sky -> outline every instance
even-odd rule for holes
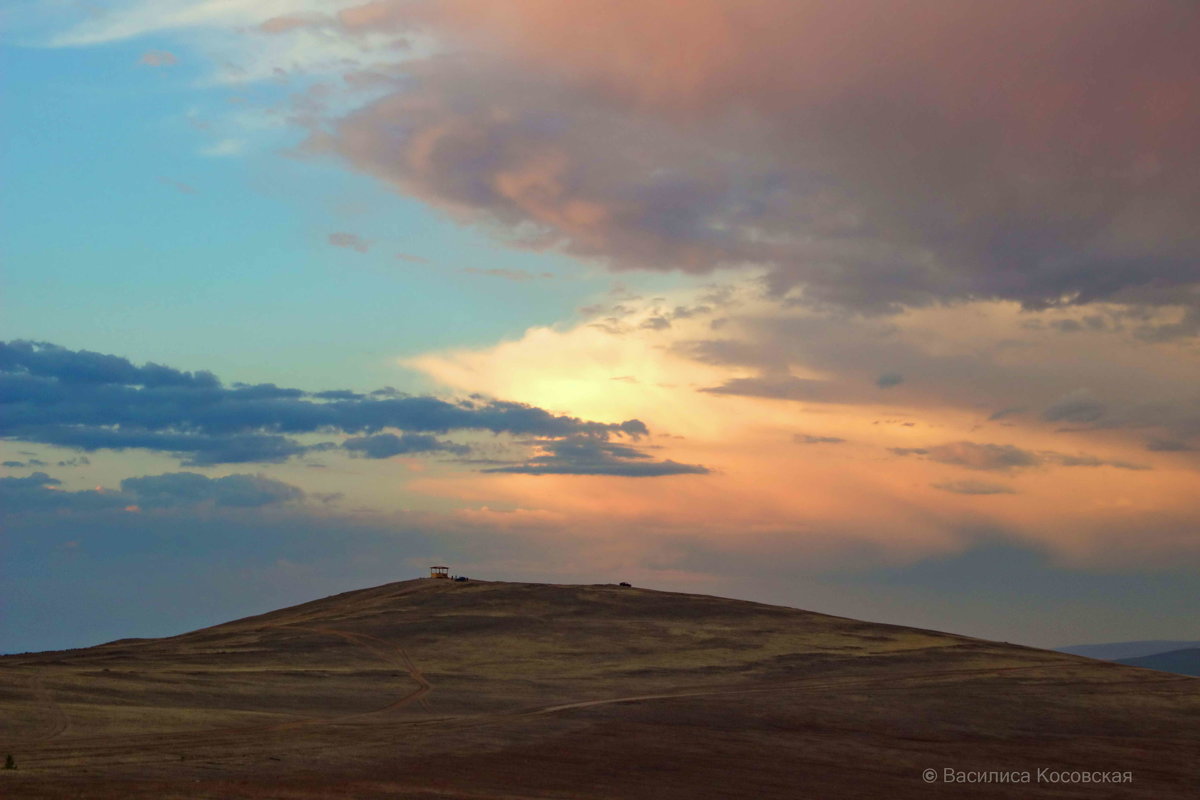
[[[734,597],[1046,647],[1088,642],[1200,638],[1200,156],[1200,10],[1177,0],[1000,1],[559,0],[19,0],[0,10],[3,312],[0,316],[0,653],[78,647],[129,636],[163,636],[360,587],[421,576],[432,563],[481,579],[571,583],[613,582]]]

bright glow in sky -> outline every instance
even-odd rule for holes
[[[48,1],[17,3],[4,13],[4,314],[0,317],[4,535],[1,651],[77,646],[124,636],[166,634],[339,591],[417,575],[430,562],[483,578],[615,582],[722,594],[1045,646],[1104,640],[1194,638],[1200,588],[1200,233],[1200,59],[1200,17],[1169,0],[832,4],[806,0],[511,0],[160,0],[89,7]]]

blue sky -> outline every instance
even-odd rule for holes
[[[6,45],[5,205],[7,265],[4,281],[13,302],[1,322],[4,338],[32,338],[168,363],[216,370],[231,380],[276,380],[311,389],[419,385],[418,377],[395,368],[394,358],[441,347],[478,345],[521,334],[530,324],[554,324],[609,288],[614,279],[598,267],[555,255],[498,248],[486,235],[446,219],[420,202],[406,200],[373,180],[340,168],[326,157],[290,158],[305,132],[284,126],[250,133],[244,150],[229,156],[206,155],[239,107],[233,97],[259,108],[285,103],[295,87],[257,82],[247,86],[204,86],[210,68],[166,37],[75,49]],[[371,243],[367,253],[331,246],[327,236],[340,230],[354,233]],[[460,271],[467,268],[553,274],[525,283]],[[180,51],[177,64],[154,68],[139,61],[156,46]],[[397,259],[398,252],[427,259],[427,263]]]

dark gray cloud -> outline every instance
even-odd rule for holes
[[[1149,439],[1145,443],[1145,449],[1155,452],[1188,452],[1196,450],[1197,448],[1185,440],[1154,437]]]
[[[38,472],[26,477],[10,477],[0,478],[0,513],[8,515],[30,512],[38,512],[64,510],[75,511],[99,511],[123,507],[129,502],[123,495],[90,490],[74,492],[61,489],[61,481],[43,472]]]
[[[302,500],[306,494],[300,489],[287,483],[256,475],[238,474],[215,478],[188,472],[128,478],[121,482],[121,491],[136,499],[136,504],[143,508],[159,508],[197,505],[210,503],[218,507],[254,508]]]
[[[1124,461],[1105,460],[1091,455],[1083,454],[1074,455],[1051,452],[1045,452],[1041,454],[1045,462],[1071,467],[1091,467],[1110,466],[1115,468],[1136,471],[1142,471],[1152,469],[1148,466]]]
[[[1011,445],[981,444],[965,441],[961,441],[926,448],[928,457],[934,461],[980,470],[994,470],[1005,471],[1039,465],[1043,460],[1036,454]]]
[[[793,441],[800,444],[834,444],[846,442],[844,438],[829,436],[817,436],[805,434],[794,434]]]
[[[79,425],[44,425],[15,428],[4,432],[14,438],[36,441],[47,444],[90,451],[101,450],[147,449],[171,453],[187,466],[208,466],[226,463],[278,463],[307,452],[310,448],[286,436],[249,434],[214,434],[150,430],[132,425],[125,424],[118,427],[94,427]]]
[[[904,376],[898,373],[893,372],[889,372],[880,375],[875,382],[877,387],[886,389],[900,384],[904,382]]]
[[[535,475],[604,475],[630,477],[653,477],[684,474],[706,474],[710,471],[704,466],[679,463],[671,460],[658,461],[634,448],[589,437],[572,437],[567,439],[538,443],[541,453],[522,464],[499,466],[482,470],[491,473],[511,473]]]
[[[153,364],[138,367],[123,358],[84,351],[71,351],[47,343],[19,342],[0,343],[0,436],[84,450],[140,448],[176,454],[185,464],[279,462],[315,449],[328,449],[333,444],[306,445],[294,437],[304,434],[376,435],[392,428],[406,434],[445,434],[452,431],[474,431],[555,439],[584,436],[605,440],[613,436],[637,438],[649,433],[643,422],[634,419],[619,423],[598,423],[555,414],[529,405],[477,397],[452,401],[426,396],[410,396],[388,388],[366,395],[342,391],[312,394],[271,384],[223,386],[210,372],[188,373]],[[363,453],[385,449],[392,440],[351,446]],[[448,442],[430,451],[459,452]]]
[[[974,470],[1008,472],[1045,465],[1056,465],[1066,467],[1097,467],[1106,466],[1128,470],[1147,470],[1151,467],[1123,461],[1106,460],[1087,454],[1067,454],[1054,451],[1031,451],[1008,445],[961,441],[920,448],[888,448],[891,453],[901,456],[925,456],[931,461],[963,467]]]
[[[984,495],[1007,494],[1015,493],[1014,489],[1007,485],[978,481],[962,480],[964,481],[954,481],[932,484],[933,487],[941,490],[958,494],[971,495]]]
[[[185,472],[128,478],[122,481],[119,491],[97,489],[93,490],[70,491],[62,488],[62,481],[41,472],[22,478],[0,478],[0,507],[6,515],[54,511],[91,512],[125,509],[134,506],[144,509],[185,508],[205,505],[224,508],[257,508],[302,501],[306,494],[296,486],[257,475],[237,474],[216,478]]]
[[[1080,423],[1088,423],[1097,421],[1105,415],[1107,407],[1086,390],[1078,390],[1065,396],[1043,410],[1042,418],[1048,421]]]
[[[988,421],[998,421],[1008,417],[1020,414],[1027,410],[1025,407],[1015,406],[998,410],[988,416]]]
[[[704,388],[699,391],[708,393],[814,402],[835,402],[846,399],[846,395],[833,383],[829,381],[801,378],[784,374],[768,374],[756,377],[732,379],[719,386]]]
[[[471,451],[468,446],[440,440],[431,435],[406,433],[400,436],[386,433],[365,437],[356,437],[345,440],[341,445],[353,454],[372,459],[384,459],[397,455],[413,453],[448,452],[464,456]]]
[[[220,385],[217,379],[210,371],[184,372],[153,363],[137,367],[124,358],[84,350],[74,351],[47,343],[19,341],[0,342],[0,374],[20,376],[24,375],[54,379],[70,385],[103,384],[140,385],[149,388],[214,388]]]

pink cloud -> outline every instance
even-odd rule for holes
[[[331,143],[350,163],[464,219],[499,223],[521,247],[557,247],[622,268],[708,270],[751,263],[769,268],[776,293],[802,288],[809,300],[872,309],[974,298],[1015,299],[1032,306],[1110,298],[1132,302],[1179,302],[1179,288],[1200,280],[1200,167],[1191,144],[1200,137],[1200,69],[1191,44],[1200,39],[1200,18],[1180,3],[1064,0],[1040,3],[965,3],[949,0],[830,3],[813,0],[579,0],[452,1],[415,5],[378,1],[341,13],[342,28],[356,32],[423,29],[445,39],[452,54],[408,65],[411,85],[345,118]]]

